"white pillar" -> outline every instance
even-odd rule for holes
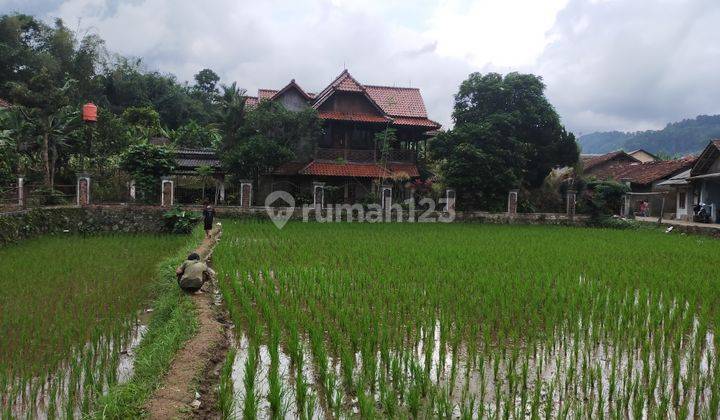
[[[24,207],[25,203],[24,184],[24,177],[20,176],[19,178],[18,176],[18,203],[19,207]]]
[[[173,206],[174,202],[174,182],[171,178],[167,177],[163,177],[161,183],[161,207],[169,207]]]
[[[90,178],[88,174],[84,173],[77,174],[76,197],[76,204],[79,206],[85,206],[90,204]]]
[[[456,195],[456,191],[453,189],[447,189],[446,192],[446,211],[450,212],[455,210]]]
[[[250,208],[252,204],[252,182],[249,180],[240,180],[240,204],[242,208]]]
[[[392,204],[392,187],[389,185],[383,185],[381,188],[381,207],[383,210],[387,208],[391,208]]]
[[[220,180],[219,183],[219,199],[220,203],[224,203],[225,201],[225,185],[224,180]]]
[[[571,189],[567,190],[566,203],[566,214],[571,220],[574,219],[576,207],[576,191]]]
[[[515,189],[509,191],[508,198],[508,205],[507,212],[508,216],[512,217],[516,215],[517,211],[518,196],[519,190]]]
[[[325,182],[313,182],[313,206],[316,210],[324,208],[325,203],[324,200],[324,188]]]
[[[135,180],[130,180],[129,183],[129,192],[130,198],[134,201],[136,198],[136,185]]]

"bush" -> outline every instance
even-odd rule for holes
[[[593,181],[587,182],[587,189],[581,200],[582,209],[587,211],[593,219],[601,219],[602,217],[619,213],[622,203],[623,195],[630,190],[626,185],[613,181]]]
[[[174,207],[163,215],[167,228],[174,233],[181,234],[189,234],[201,218],[200,214],[196,212],[182,210],[178,207]]]
[[[33,194],[36,194],[39,200],[39,205],[59,205],[68,204],[68,201],[63,193],[57,190],[46,187],[42,187],[35,190]]]
[[[588,226],[593,227],[601,228],[624,229],[638,229],[642,227],[641,223],[636,221],[617,217],[602,216],[600,217],[591,219],[588,223]]]

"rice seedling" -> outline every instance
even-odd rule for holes
[[[714,265],[707,257],[720,249],[720,242],[692,236],[667,235],[653,230],[625,231],[537,226],[367,224],[316,224],[288,223],[282,231],[262,221],[237,221],[224,224],[224,239],[213,254],[222,292],[238,331],[254,346],[268,346],[269,368],[252,372],[269,385],[262,396],[274,418],[286,392],[292,395],[288,415],[305,418],[318,415],[376,417],[547,418],[716,417],[720,406],[720,365],[717,353],[718,302],[720,297]],[[250,419],[261,409],[245,398],[244,415]],[[280,370],[278,360],[287,353],[291,369]],[[246,388],[250,373],[245,369]]]
[[[2,410],[8,417],[65,416],[70,418],[89,414],[95,402],[108,388],[119,380],[119,366],[144,330],[139,327],[139,312],[151,294],[148,287],[157,277],[157,264],[163,257],[175,252],[186,239],[178,236],[127,235],[123,236],[93,236],[43,237],[0,248],[0,259],[4,260],[5,273],[0,280],[0,389]]]

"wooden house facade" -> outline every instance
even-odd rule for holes
[[[293,80],[280,90],[260,89],[257,97],[248,97],[247,104],[252,107],[264,100],[277,101],[290,110],[301,110],[309,107],[316,109],[323,125],[324,134],[309,157],[281,165],[271,174],[260,181],[256,203],[272,191],[280,190],[307,196],[312,190],[312,185],[323,184],[327,191],[327,204],[363,202],[377,196],[382,185],[392,185],[394,196],[399,197],[408,196],[413,180],[420,176],[417,164],[417,153],[420,143],[428,138],[428,133],[438,130],[441,125],[428,118],[424,102],[419,89],[399,87],[362,85],[345,70],[319,93],[308,93]],[[376,141],[376,134],[390,129],[395,129],[397,141],[384,147]]]

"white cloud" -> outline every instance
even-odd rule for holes
[[[61,17],[73,28],[78,22],[102,36],[111,50],[127,55],[143,57],[149,68],[176,74],[180,80],[188,80],[203,67],[213,68],[225,82],[235,81],[252,93],[259,87],[281,87],[293,77],[308,90],[320,90],[345,67],[363,83],[413,86],[421,88],[430,116],[447,126],[451,123],[452,97],[461,81],[472,71],[524,71],[542,75],[548,87],[548,95],[570,129],[583,132],[600,129],[644,129],[703,113],[720,113],[720,47],[714,30],[720,20],[720,2],[716,0],[373,0],[238,1],[232,0],[0,0],[0,12],[23,11],[45,14],[46,19]]]
[[[548,94],[567,124],[574,129],[586,132],[598,129],[621,129],[630,130],[658,128],[669,122],[702,114],[720,113],[720,104],[715,100],[720,94],[720,48],[717,44],[716,28],[720,18],[720,2],[713,0],[644,0],[622,1],[573,0],[558,16],[552,35],[555,41],[548,46],[538,61],[536,70],[545,77],[548,87]]]

